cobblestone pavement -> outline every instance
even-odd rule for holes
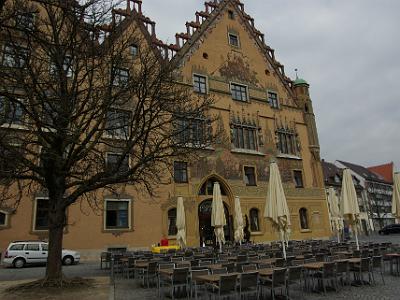
[[[304,292],[303,294],[297,286],[292,286],[290,289],[290,299],[297,300],[323,300],[344,299],[351,300],[355,299],[370,300],[395,300],[400,299],[400,277],[398,277],[387,275],[384,276],[385,284],[382,283],[380,275],[375,275],[377,281],[375,285],[355,286],[347,286],[343,287],[339,285],[338,293],[333,290],[328,290],[326,294],[313,292]],[[149,289],[140,287],[137,281],[124,279],[116,281],[113,295],[115,300],[143,299],[150,300],[154,300],[159,299],[157,295],[155,286]],[[269,295],[265,299],[271,299]],[[279,294],[279,289],[276,293]],[[165,299],[171,299],[166,297]]]

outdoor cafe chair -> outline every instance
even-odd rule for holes
[[[358,264],[352,264],[349,271],[353,272],[354,279],[362,284],[362,285],[365,284],[363,274],[366,273],[368,274],[368,282],[371,283],[372,276],[371,269],[371,262],[370,258],[361,258],[361,262]]]
[[[291,266],[297,266],[302,265],[304,264],[304,260],[298,260],[296,259],[291,261]]]
[[[200,266],[206,266],[212,264],[212,260],[200,260],[199,265]]]
[[[150,285],[150,279],[154,279],[153,280],[157,279],[158,275],[158,262],[149,262],[148,267],[145,269],[143,269],[143,285],[144,287],[147,281],[147,286],[149,289]]]
[[[325,295],[326,293],[326,282],[329,281],[331,282],[336,292],[338,291],[337,288],[337,282],[336,263],[334,262],[325,262],[321,271],[316,272],[313,276],[317,279],[318,285],[318,286],[322,286],[324,293]]]
[[[217,297],[217,299],[221,299],[227,297],[233,296],[235,299],[237,295],[237,288],[236,290],[237,283],[237,279],[238,275],[236,274],[232,274],[230,275],[221,275],[221,276],[218,283],[216,284],[208,283],[206,284],[207,290],[207,295]]]
[[[223,262],[222,267],[226,267],[227,268],[227,272],[230,273],[235,272],[236,268],[235,270],[235,263],[233,262],[229,262],[231,263],[224,263]]]
[[[374,273],[376,269],[380,274],[382,279],[383,284],[385,284],[384,278],[384,274],[383,257],[381,256],[373,256],[372,259],[372,277],[374,284],[375,282],[375,280]]]
[[[212,269],[211,272],[213,274],[227,274],[228,272],[226,267],[224,267],[222,268]]]
[[[255,299],[258,299],[259,295],[259,276],[258,272],[251,272],[249,273],[245,273],[241,274],[240,278],[239,287],[239,295],[240,299],[244,298],[246,296],[255,295]]]
[[[284,267],[286,266],[286,262],[284,258],[277,258],[275,262],[275,266],[278,267]]]
[[[173,271],[172,275],[165,279],[163,282],[164,287],[169,287],[169,295],[171,299],[175,299],[178,291],[179,297],[181,294],[179,293],[181,289],[182,288],[186,294],[187,298],[189,298],[190,285],[189,282],[189,269],[187,268],[174,268]],[[161,291],[162,297],[165,294]]]
[[[100,269],[103,269],[103,264],[104,264],[106,269],[108,269],[110,268],[111,260],[111,252],[102,252],[101,255],[100,265]]]
[[[205,286],[206,286],[204,282],[198,281],[198,276],[203,275],[207,275],[209,274],[209,270],[207,269],[201,269],[197,270],[191,270],[190,275],[190,289],[191,293],[190,294],[193,298],[193,294],[196,300],[198,297],[199,287],[204,293],[205,291]]]
[[[258,265],[258,269],[263,269],[272,268],[272,265],[267,263],[259,263]]]
[[[285,295],[286,299],[288,299],[287,288],[287,282],[286,284],[287,276],[286,278],[287,270],[286,268],[276,268],[278,269],[274,269],[271,279],[267,278],[268,279],[261,279],[260,281],[260,285],[261,297],[262,299],[266,298],[262,296],[262,288],[264,287],[270,289],[272,300],[275,300],[275,289],[280,287],[282,296],[283,294],[283,290],[285,291]]]
[[[336,264],[336,271],[337,275],[340,280],[340,282],[342,285],[343,286],[349,283],[349,263],[346,259],[345,261],[338,261]]]
[[[249,264],[245,265],[242,265],[242,272],[249,272],[256,271],[257,269],[257,268],[256,264]]]
[[[287,268],[287,279],[286,284],[287,294],[289,298],[290,286],[293,285],[298,284],[301,290],[303,291],[302,282],[303,274],[303,270],[302,266],[292,266]]]

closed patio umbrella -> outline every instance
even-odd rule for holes
[[[282,184],[280,175],[278,167],[276,162],[271,162],[270,167],[270,173],[269,186],[266,201],[265,209],[264,213],[264,217],[272,221],[273,226],[280,234],[282,245],[284,257],[286,259],[285,239],[288,239],[290,222],[290,216],[288,207]]]
[[[328,191],[328,199],[332,221],[333,228],[337,235],[338,243],[340,242],[340,233],[343,228],[342,224],[343,224],[342,218],[340,212],[338,198],[335,191],[331,186]]]
[[[392,215],[396,218],[400,218],[400,173],[395,173],[394,176],[393,181],[393,185],[392,204]]]
[[[226,225],[226,221],[224,209],[221,193],[220,186],[218,182],[214,182],[213,193],[212,207],[211,220],[211,225],[212,227],[213,225],[217,243],[219,244],[220,250],[221,252],[222,250],[222,246],[225,242],[224,232],[224,228],[222,228]]]
[[[244,233],[243,228],[244,228],[243,217],[241,208],[240,199],[237,195],[235,198],[235,232],[234,234],[235,242],[241,243],[244,237]]]
[[[177,202],[177,214],[176,223],[177,233],[176,238],[179,245],[181,249],[185,247],[186,245],[186,231],[185,212],[183,203],[183,199],[182,197],[178,197]]]
[[[359,216],[360,212],[358,203],[357,196],[352,177],[350,170],[346,168],[343,172],[342,186],[341,193],[341,203],[340,208],[341,214],[343,218],[348,220],[349,224],[351,224],[353,230],[355,234],[357,249],[359,251],[359,245],[357,231],[357,225],[359,221]]]

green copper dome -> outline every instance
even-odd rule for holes
[[[300,78],[296,78],[295,82],[294,80],[294,85],[309,85],[304,79]]]

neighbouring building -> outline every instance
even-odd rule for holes
[[[121,10],[132,24],[149,30],[143,32],[147,41],[156,41],[158,49],[176,65],[181,77],[181,83],[193,86],[193,94],[208,94],[216,99],[211,114],[218,116],[217,127],[222,132],[221,139],[211,148],[201,152],[198,161],[175,161],[170,185],[159,187],[157,199],[135,193],[128,186],[123,192],[114,194],[99,191],[98,196],[104,198],[104,206],[94,211],[86,205],[74,204],[68,209],[68,224],[65,229],[64,247],[79,249],[85,255],[94,254],[109,248],[147,248],[161,240],[162,236],[167,236],[171,243],[175,242],[176,201],[178,196],[183,196],[186,215],[187,242],[189,246],[199,246],[202,238],[208,243],[212,243],[211,206],[213,182],[220,182],[227,220],[225,235],[227,240],[233,240],[234,196],[240,196],[243,214],[248,218],[252,242],[266,242],[279,238],[272,226],[263,216],[269,175],[269,163],[272,158],[278,162],[290,211],[292,239],[328,238],[331,233],[320,156],[317,130],[308,82],[299,78],[292,80],[285,75],[284,66],[276,60],[275,51],[265,43],[264,36],[255,26],[254,19],[245,12],[243,4],[236,0],[230,0],[206,2],[204,11],[196,12],[196,21],[186,23],[186,32],[176,34],[176,44],[167,46],[155,38],[154,22],[142,15],[141,1],[128,1],[129,8]],[[10,240],[46,238],[46,194],[26,195],[16,211],[5,208],[0,209],[0,248],[4,248]]]
[[[357,177],[353,175],[353,180],[355,187],[359,206],[360,212],[360,217],[361,223],[359,223],[358,232],[362,234],[369,234],[373,229],[373,223],[369,216],[369,205],[368,201],[367,196],[364,189],[360,184],[360,182]],[[329,188],[331,187],[333,188],[339,200],[340,200],[341,195],[343,169],[337,166],[333,163],[322,160],[322,165],[324,176],[324,180],[326,191],[326,196],[328,200]]]
[[[389,163],[380,165],[379,165],[368,167],[367,169],[381,176],[388,182],[393,184],[394,167],[394,163],[392,162]]]
[[[387,225],[394,223],[395,219],[391,213],[392,201],[393,183],[388,181],[382,176],[362,166],[355,164],[338,160],[334,163],[341,168],[349,168],[353,176],[358,180],[359,184],[363,187],[365,195],[365,199],[367,199],[369,208],[369,217],[373,223],[373,229],[377,231]]]

